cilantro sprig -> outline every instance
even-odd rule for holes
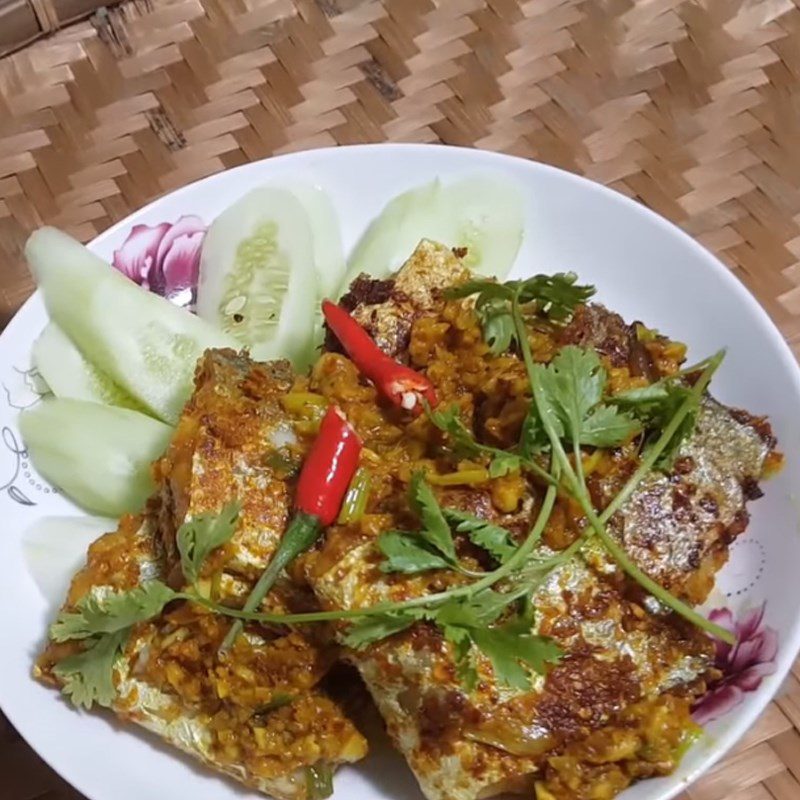
[[[113,679],[114,668],[135,625],[159,616],[167,604],[178,599],[199,600],[201,596],[194,590],[178,593],[159,580],[150,580],[124,592],[91,591],[77,602],[73,610],[62,611],[50,628],[50,637],[55,642],[83,641],[82,650],[59,661],[53,668],[54,673],[63,683],[63,692],[76,705],[89,709],[94,704],[110,707],[116,695]],[[225,544],[233,535],[240,510],[238,501],[224,506],[219,515],[207,514],[199,515],[181,525],[176,536],[184,576],[191,585],[196,583],[204,561],[214,549]]]
[[[691,387],[684,383],[681,375],[665,378],[648,386],[629,390],[618,394],[610,399],[612,403],[637,419],[647,433],[651,443],[659,432],[663,430],[681,406],[691,396]],[[671,469],[683,442],[691,435],[696,422],[699,406],[694,404],[655,463],[656,468],[667,470]]]
[[[134,625],[158,615],[169,601],[175,598],[176,593],[160,581],[149,581],[123,593],[107,593],[100,595],[91,592],[79,600],[74,611],[62,611],[50,629],[50,637],[57,642],[84,639],[127,631]]]
[[[500,477],[525,467],[547,483],[553,483],[553,477],[533,459],[541,451],[525,447],[524,440],[521,444],[519,452],[508,451],[478,442],[461,418],[460,409],[456,403],[446,408],[433,410],[429,406],[425,407],[427,417],[435,427],[447,434],[455,451],[464,456],[487,456],[489,460],[489,478]]]
[[[478,574],[464,567],[457,557],[455,541],[451,528],[466,535],[472,543],[483,549],[499,563],[507,561],[517,549],[508,530],[476,516],[457,509],[441,507],[431,488],[425,481],[424,474],[418,471],[412,477],[409,489],[410,504],[421,521],[420,529],[413,531],[390,530],[380,535],[377,542],[378,548],[385,557],[381,565],[382,572],[413,574],[436,569],[451,569],[472,577]]]
[[[562,404],[554,393],[565,387],[542,377],[544,368],[534,362],[518,298],[515,294],[511,301],[511,311],[521,352],[533,393],[534,401],[544,429],[550,441],[554,460],[560,465],[569,491],[579,504],[588,521],[588,527],[599,539],[620,568],[660,602],[701,629],[728,643],[734,643],[730,632],[709,620],[661,586],[639,568],[605,528],[609,514],[598,515],[593,506],[582,472],[579,444],[585,438],[584,424],[589,418],[574,413],[575,409],[585,408],[588,402],[573,401],[572,414],[556,407]],[[636,483],[629,479],[627,493],[631,493],[646,473],[650,471],[690,413],[696,412],[708,383],[724,357],[721,351],[713,357],[673,416],[656,443],[644,456],[634,476]],[[594,396],[596,379],[584,374],[580,385]],[[572,441],[575,451],[575,468],[570,461],[562,440],[565,436]]]
[[[554,464],[560,469],[567,489],[582,508],[588,523],[575,549],[579,549],[592,535],[596,535],[620,568],[663,604],[703,630],[728,643],[734,640],[729,632],[707,619],[655,582],[638,567],[605,528],[605,524],[630,496],[646,474],[664,460],[671,458],[691,429],[705,390],[724,356],[723,351],[709,358],[693,386],[684,393],[664,386],[654,392],[660,395],[659,404],[647,406],[641,396],[628,406],[644,409],[662,430],[644,452],[637,470],[600,515],[594,509],[583,474],[581,445],[609,447],[621,442],[641,428],[642,422],[620,403],[606,403],[602,401],[606,378],[597,355],[572,347],[564,347],[548,366],[534,363],[525,321],[532,293],[537,286],[535,278],[532,283],[515,281],[499,284],[489,280],[476,280],[450,291],[449,297],[476,296],[476,310],[486,327],[487,307],[491,309],[492,332],[497,330],[498,320],[503,320],[503,338],[493,335],[491,342],[485,326],[483,334],[496,354],[515,342],[521,354],[533,395],[531,411],[523,426],[521,452],[527,456],[546,449],[550,451]],[[567,453],[567,447],[571,448],[572,462]],[[562,310],[556,314],[566,320]]]
[[[548,664],[556,664],[563,654],[553,639],[533,633],[534,620],[528,609],[513,614],[507,619],[495,624],[529,589],[525,588],[505,594],[487,588],[468,596],[454,597],[436,607],[411,609],[405,612],[396,612],[369,618],[359,624],[352,626],[344,638],[344,643],[354,649],[361,650],[378,641],[407,629],[416,622],[425,621],[438,627],[452,647],[459,677],[466,690],[473,691],[478,679],[476,652],[482,653],[491,663],[495,677],[500,684],[523,690],[530,689],[530,672],[545,673]]]
[[[568,322],[577,306],[587,301],[596,292],[593,286],[577,284],[577,274],[569,272],[550,275],[536,275],[526,280],[501,283],[484,279],[471,280],[446,291],[445,296],[452,299],[475,296],[475,309],[481,321],[485,339],[492,353],[496,355],[509,349],[518,334],[509,306],[514,297],[527,313],[538,315],[558,325]]]

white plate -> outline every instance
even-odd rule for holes
[[[752,521],[722,573],[713,606],[728,606],[736,617],[766,604],[760,628],[750,632],[761,658],[768,657],[773,630],[780,645],[773,666],[760,666],[757,671],[770,672],[755,691],[741,692],[734,674],[720,699],[741,701],[711,725],[674,776],[644,782],[624,793],[625,800],[668,800],[719,758],[751,726],[786,674],[800,647],[800,604],[798,512],[791,486],[797,486],[800,455],[800,372],[782,337],[755,300],[713,256],[671,224],[623,196],[568,173],[547,166],[497,154],[438,146],[376,145],[303,152],[244,166],[206,179],[165,196],[105,232],[90,245],[107,259],[121,245],[133,223],[155,224],[193,213],[208,221],[247,190],[265,181],[286,178],[311,180],[328,191],[340,215],[345,248],[351,247],[372,216],[395,194],[438,175],[446,180],[479,171],[497,171],[521,183],[527,200],[525,240],[516,265],[516,275],[571,269],[599,288],[599,299],[629,319],[640,319],[688,344],[695,360],[726,345],[729,354],[713,383],[713,393],[726,403],[769,415],[788,462],[782,474],[765,485],[766,496],[752,505]],[[21,548],[22,533],[38,516],[81,513],[38,478],[28,464],[17,430],[18,409],[37,401],[28,376],[30,346],[47,319],[39,296],[29,300],[0,337],[0,429],[0,514],[4,522],[0,542],[3,586],[0,621],[3,642],[0,663],[0,706],[27,741],[64,777],[92,800],[134,800],[169,797],[218,800],[242,795],[242,790],[161,746],[155,738],[117,724],[107,715],[78,713],[30,678],[31,662],[41,646],[51,611],[27,572]],[[337,774],[335,797],[350,800],[418,800],[421,796],[401,758],[381,750],[363,765]]]

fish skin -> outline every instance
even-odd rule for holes
[[[391,281],[374,281],[366,276],[354,282],[349,293],[342,298],[341,302],[367,331],[382,350],[392,356],[397,356],[406,348],[414,319],[432,306],[444,289],[461,280],[466,280],[470,273],[451,249],[439,243],[423,239],[412,255]],[[383,284],[389,287],[388,298],[379,302],[362,302],[370,293],[370,288],[375,284]]]
[[[728,545],[746,529],[748,518],[746,506],[748,487],[756,485],[762,474],[766,458],[775,444],[755,428],[741,423],[730,410],[709,396],[703,399],[693,434],[681,447],[676,462],[681,465],[680,471],[669,474],[654,471],[643,480],[635,493],[612,520],[611,530],[640,568],[665,588],[696,605],[702,604],[713,587],[713,577],[727,559]]]

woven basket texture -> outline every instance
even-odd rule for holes
[[[85,241],[152,199],[195,179],[276,153],[339,144],[388,141],[447,143],[502,151],[548,162],[607,184],[673,220],[719,256],[763,304],[797,353],[800,343],[800,0],[258,0],[128,0],[0,59],[0,324],[6,323],[33,288],[20,256],[28,232],[44,223],[59,225]],[[782,693],[734,752],[684,794],[683,800],[800,800],[800,666],[796,666]],[[64,800],[81,797],[48,769],[0,716],[0,793],[4,800]]]

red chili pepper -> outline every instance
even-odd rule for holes
[[[297,487],[295,506],[298,511],[317,517],[323,527],[330,525],[337,517],[342,501],[357,467],[362,446],[359,437],[337,406],[329,406],[323,419],[317,436],[304,462]]]
[[[382,351],[365,330],[345,309],[328,300],[323,300],[322,309],[326,322],[343,347],[347,354],[363,375],[369,379],[381,393],[399,407],[416,414],[421,413],[423,398],[432,406],[436,404],[436,394],[433,386],[427,377],[396,361]]]
[[[318,435],[311,447],[301,470],[295,498],[295,514],[277,549],[243,607],[244,611],[253,611],[258,607],[285,567],[315,543],[323,528],[334,522],[358,464],[362,446],[360,438],[337,406],[329,406],[322,421]],[[242,621],[235,621],[220,647],[223,652],[229,649],[242,629]]]

